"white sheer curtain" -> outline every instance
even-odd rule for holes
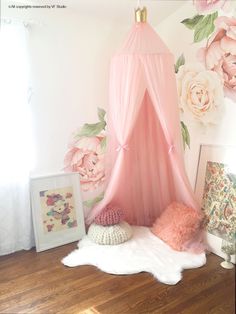
[[[28,42],[27,38],[28,32],[25,26],[21,23],[10,21],[3,21],[1,26],[0,39],[0,84],[1,88],[0,93],[0,255],[8,254],[21,249],[30,249],[34,244],[29,192],[29,173],[32,166],[33,158],[33,151],[31,125],[31,119],[29,101],[29,73]]]

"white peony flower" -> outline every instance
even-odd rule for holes
[[[192,118],[201,122],[204,124],[213,123],[215,124],[219,121],[223,107],[224,96],[223,95],[223,88],[221,80],[215,72],[209,70],[205,70],[201,64],[195,63],[197,64],[187,64],[180,67],[177,76],[177,85],[180,105],[181,109],[187,117]]]

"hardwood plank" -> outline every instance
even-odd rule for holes
[[[0,307],[7,313],[12,311],[14,313],[18,313],[22,311],[25,313],[31,310],[34,308],[38,310],[48,304],[52,303],[53,299],[54,303],[60,303],[60,296],[65,303],[66,299],[65,295],[78,293],[76,289],[86,286],[90,290],[93,286],[97,286],[102,278],[103,273],[89,270],[83,274],[81,272],[70,272],[66,279],[64,278],[61,279],[60,273],[55,277],[53,281],[47,281],[43,284],[38,286],[33,286],[30,290],[26,292],[22,291],[13,297],[15,298],[9,297],[2,302]],[[44,314],[45,312],[43,308]]]
[[[66,255],[70,253],[74,249],[76,248],[76,243],[72,243],[67,246],[63,246],[50,250],[43,252],[37,253],[34,248],[29,251],[23,251],[12,254],[5,256],[0,257],[0,272],[1,276],[0,279],[0,283],[21,277],[23,275],[27,275],[32,272],[34,272],[43,268],[48,268],[54,267],[53,260],[57,263]],[[14,256],[14,258],[11,257]]]
[[[218,305],[218,300],[224,300],[228,298],[228,301],[232,303],[232,309],[233,307],[235,284],[232,277],[233,272],[227,270],[220,268],[211,274],[211,278],[205,280],[202,286],[202,290],[197,293],[196,295],[183,300],[182,305],[181,303],[182,308],[186,308],[190,309],[193,313],[197,313],[201,312],[207,306],[211,312],[213,309],[216,314],[219,309]],[[174,307],[177,311],[179,305]]]
[[[222,281],[221,275],[214,275],[215,271],[214,264],[210,263],[212,265],[207,265],[199,269],[188,271],[188,280],[186,280],[184,275],[184,280],[177,284],[177,286],[168,286],[157,282],[154,287],[145,287],[145,293],[141,290],[133,291],[136,293],[131,296],[125,294],[113,299],[109,302],[106,302],[101,306],[95,308],[103,313],[110,313],[106,309],[112,308],[116,309],[114,313],[126,313],[124,309],[129,307],[129,313],[146,310],[152,313],[157,310],[161,313],[165,313],[166,309],[170,313],[180,313],[177,311],[171,311],[172,307],[174,309],[176,305],[182,303],[186,299],[190,299],[202,291],[204,287],[211,287]],[[138,298],[138,304],[135,302]]]
[[[79,302],[79,310],[84,311],[89,309],[92,304],[94,309],[97,309],[97,306],[104,303],[104,301],[112,300],[120,295],[124,294],[124,293],[128,295],[133,294],[136,287],[142,287],[150,281],[150,276],[146,274],[138,274],[140,275],[120,276],[112,276],[112,282],[110,281],[106,283],[101,282],[99,291],[86,291],[86,295],[84,295],[84,299]],[[68,314],[73,313],[77,313],[78,309],[78,303],[73,300],[68,300],[68,302],[66,305],[66,309],[61,310],[57,313],[63,314],[64,313]]]
[[[133,292],[133,287],[143,285],[143,283],[149,281],[149,277],[144,277],[141,281],[137,280],[138,275],[126,276],[121,276],[107,275],[97,284],[99,285],[90,289],[85,289],[79,293],[68,294],[66,302],[62,302],[59,304],[55,304],[55,309],[56,313],[64,314],[65,313],[77,313],[79,309],[79,311],[84,311],[91,307],[92,304],[94,308],[98,305],[101,304],[106,300],[109,300],[119,295],[125,290],[128,294],[131,289]],[[49,308],[44,308],[45,312]],[[104,281],[105,278],[109,278],[109,279]],[[76,298],[74,297],[76,294]]]
[[[221,314],[233,314],[235,303],[235,283],[234,278],[236,270],[226,270],[220,267],[221,258],[212,254],[208,256],[206,265],[201,268],[184,271],[182,281],[175,286],[170,286],[160,283],[148,273],[143,273],[127,276],[117,276],[104,273],[92,266],[84,266],[72,268],[68,268],[61,264],[61,259],[77,247],[74,243],[39,253],[34,250],[18,252],[7,256],[0,257],[0,314],[8,313],[65,314],[71,314],[75,313],[88,314],[104,313],[111,314],[132,313],[137,314],[141,313],[146,314],[152,313],[189,314]]]

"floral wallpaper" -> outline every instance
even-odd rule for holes
[[[187,63],[179,69],[177,77],[177,86],[179,97],[179,101],[180,109],[184,112],[186,120],[191,120],[192,118],[198,121],[203,124],[216,123],[218,122],[220,117],[223,105],[223,91],[220,79],[216,73],[212,71],[206,70],[204,68],[201,64],[191,64]]]
[[[106,126],[105,115],[106,113],[104,109],[98,108],[98,118],[99,122],[92,124],[87,123],[80,129],[72,134],[71,139],[69,143],[67,152],[64,159],[64,170],[68,172],[78,172],[80,175],[80,181],[85,210],[92,207],[103,198],[104,183],[105,177],[105,168],[104,161],[106,146],[106,141],[105,130]]]
[[[180,22],[193,33],[193,44],[191,45],[202,43],[202,47],[197,49],[194,63],[185,59],[184,53],[178,58],[175,68],[176,75],[180,109],[183,114],[186,128],[188,123],[194,120],[205,126],[209,126],[219,123],[221,117],[224,109],[224,96],[236,101],[236,18],[227,16],[219,16],[219,12],[230,12],[231,6],[231,1],[223,0],[194,0],[193,5],[196,11],[195,15],[184,19]]]
[[[99,108],[98,110],[99,122],[95,124],[85,124],[82,129],[72,135],[72,139],[69,145],[69,149],[65,157],[64,162],[65,166],[64,170],[71,172],[80,172],[81,183],[83,191],[86,191],[98,187],[98,185],[104,181],[104,158],[106,143],[106,139],[105,134],[101,131],[105,130],[106,124],[105,119],[104,121],[105,111]]]

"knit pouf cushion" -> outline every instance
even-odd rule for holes
[[[130,225],[126,222],[124,222],[124,221],[120,223],[115,225],[110,226],[106,226],[98,225],[94,223],[90,225],[88,232],[88,235],[91,240],[98,244],[107,245],[116,245],[124,242],[130,239],[132,235],[132,229]]]
[[[103,209],[101,213],[96,216],[94,220],[95,223],[100,225],[107,226],[118,224],[123,220],[124,214],[123,210],[120,208],[115,206],[109,205]]]

